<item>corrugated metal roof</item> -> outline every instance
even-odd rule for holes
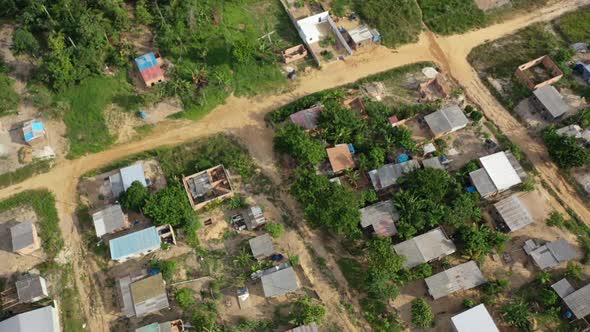
[[[138,57],[135,59],[136,65],[137,65],[139,70],[142,71],[146,70],[150,68],[158,65],[158,62],[153,51]]]
[[[138,316],[142,316],[152,312],[158,311],[169,307],[166,290],[165,283],[162,277],[161,273],[154,275],[135,282],[131,283],[130,288],[136,315]]]
[[[493,205],[502,219],[506,224],[511,231],[515,231],[520,229],[534,222],[528,210],[519,198],[515,194],[508,197]]]
[[[506,190],[522,182],[520,177],[512,165],[505,152],[500,152],[480,158],[481,164],[488,174],[498,191]]]
[[[393,246],[396,253],[406,258],[404,265],[409,268],[437,259],[447,256],[455,252],[456,248],[452,241],[447,237],[440,227],[438,227],[428,232]]]
[[[260,226],[265,224],[266,223],[266,219],[260,206],[254,206],[249,208],[243,213],[244,221],[246,225],[249,230],[253,230]]]
[[[425,279],[430,294],[436,301],[436,299],[447,296],[458,291],[470,289],[479,286],[487,281],[477,265],[474,261],[470,261],[434,275]]]
[[[563,98],[556,88],[551,85],[536,89],[533,93],[539,101],[547,110],[551,115],[555,118],[559,117],[569,111],[569,106],[564,102]]]
[[[551,286],[551,287],[559,296],[562,299],[576,291],[573,287],[565,277],[552,285]]]
[[[389,164],[385,165],[378,169],[370,171],[368,173],[373,185],[375,190],[381,190],[386,189],[396,184],[399,179],[404,175],[416,169],[420,168],[419,163],[415,160],[409,160],[403,163],[393,164]]]
[[[311,323],[311,324],[299,326],[290,330],[286,331],[287,332],[318,332],[319,330],[319,329],[316,323]]]
[[[353,169],[357,166],[353,158],[353,155],[349,148],[348,144],[340,144],[326,150],[333,172],[337,173],[343,171],[347,169]]]
[[[581,319],[590,314],[590,283],[582,288],[577,290],[563,298],[564,301],[568,307],[574,314],[576,318]]]
[[[22,313],[0,322],[0,332],[61,332],[59,321],[58,312],[56,309],[50,306],[46,306],[41,308]]]
[[[30,221],[25,221],[11,227],[10,230],[13,251],[18,251],[22,249],[30,246],[34,244],[34,228],[34,224]]]
[[[299,286],[295,272],[292,267],[288,267],[280,270],[266,275],[263,275],[261,279],[264,293],[265,297],[273,297],[282,295],[299,289]]]
[[[107,207],[104,209],[97,212],[92,215],[94,225],[97,237],[102,237],[103,235],[111,233],[116,230],[122,228],[126,226],[126,221],[125,216],[120,205],[116,204]]]
[[[500,332],[493,319],[484,305],[483,303],[452,317],[451,320],[456,332]]]
[[[389,237],[395,235],[397,231],[395,223],[400,217],[391,200],[380,202],[370,206],[360,209],[361,219],[361,226],[364,228],[372,226],[376,234],[385,237]]]
[[[441,135],[447,133],[453,132],[465,127],[469,122],[467,118],[459,107],[458,105],[449,105],[444,108],[435,112],[425,116],[425,120],[435,136]]]
[[[17,280],[16,285],[17,292],[20,303],[28,303],[36,301],[40,298],[43,298],[48,296],[46,281],[43,277],[36,275],[27,275]]]
[[[438,157],[431,157],[433,158],[424,159],[422,162],[425,168],[431,168],[445,170],[445,168],[440,161],[440,158]]]
[[[139,328],[134,331],[136,332],[170,332],[172,327],[171,323],[169,322],[164,322],[162,323],[153,323]]]
[[[565,239],[560,239],[555,241],[549,242],[531,251],[530,254],[537,265],[542,269],[548,269],[556,266],[560,264],[579,257],[579,254],[573,246],[568,243]]]
[[[133,182],[137,181],[141,183],[144,187],[147,186],[143,164],[140,162],[120,169],[120,171],[123,187],[125,191],[131,186]]]
[[[249,240],[249,244],[253,255],[256,259],[260,260],[268,257],[274,254],[274,247],[270,235],[265,233]]]
[[[156,250],[160,248],[161,244],[161,240],[156,228],[152,226],[152,227],[115,238],[109,241],[109,244],[112,260],[123,260],[132,256],[144,253],[151,250]]]
[[[470,178],[472,183],[476,188],[480,195],[485,198],[497,193],[497,189],[493,183],[487,172],[482,168],[470,172]]]
[[[25,122],[23,125],[23,134],[24,138],[27,143],[37,138],[44,136],[45,133],[44,126],[43,122],[38,120],[32,120]]]

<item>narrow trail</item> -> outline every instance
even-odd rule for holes
[[[77,287],[83,300],[83,309],[88,319],[87,329],[91,331],[108,331],[109,314],[105,313],[100,302],[93,302],[92,309],[87,299],[93,298],[93,283],[89,281],[92,267],[84,263],[82,239],[75,226],[74,216],[77,199],[76,185],[79,177],[90,170],[104,166],[126,156],[162,146],[179,144],[202,137],[222,132],[234,135],[245,143],[254,159],[268,176],[277,184],[282,181],[276,168],[272,144],[273,132],[264,123],[264,115],[275,108],[311,93],[349,83],[370,75],[420,61],[434,61],[449,73],[463,86],[468,97],[478,103],[489,118],[512,140],[519,145],[538,170],[540,174],[584,220],[590,221],[590,210],[577,196],[575,190],[558,174],[556,166],[551,162],[543,145],[529,136],[526,130],[491,95],[467,60],[467,56],[473,48],[485,42],[503,37],[536,22],[551,20],[569,11],[590,4],[590,0],[565,0],[493,26],[459,35],[443,37],[427,32],[422,34],[418,42],[392,50],[381,47],[367,54],[358,55],[345,61],[336,63],[301,79],[299,86],[292,91],[283,94],[250,98],[230,97],[227,102],[197,122],[174,120],[159,124],[150,135],[140,140],[114,146],[108,150],[74,160],[64,160],[47,173],[36,176],[16,185],[0,190],[0,200],[19,192],[31,189],[50,188],[56,196],[61,228],[66,244],[66,251],[74,262]],[[338,312],[342,297],[328,292],[323,298],[332,312]],[[347,328],[354,326],[345,314],[340,317]],[[322,243],[318,240],[313,243],[315,247],[322,248]]]

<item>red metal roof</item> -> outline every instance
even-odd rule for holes
[[[164,71],[159,67],[161,66],[157,65],[141,71],[141,75],[145,83],[159,80],[164,80]]]

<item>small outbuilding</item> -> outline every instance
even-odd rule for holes
[[[395,224],[395,222],[399,220],[400,216],[391,200],[380,202],[364,208],[360,209],[361,221],[361,227],[370,232],[382,237],[390,237],[398,233]]]
[[[107,234],[111,234],[129,228],[129,222],[126,214],[124,214],[120,205],[116,204],[107,207],[94,213],[92,216],[93,221],[97,237],[101,237]]]
[[[452,326],[456,332],[500,332],[493,319],[484,304],[480,304],[476,306],[452,317],[451,322]]]
[[[109,177],[110,184],[113,197],[118,198],[122,193],[126,192],[133,183],[137,181],[138,182],[145,187],[147,187],[147,183],[144,170],[143,161],[135,164],[122,168],[117,172]]]
[[[49,296],[47,287],[47,283],[45,279],[38,275],[27,274],[16,281],[16,287],[18,298],[20,303],[33,303],[45,298]]]
[[[590,314],[590,284],[587,285],[577,290],[564,278],[559,281],[551,286],[562,299],[567,307],[573,314],[577,319],[582,319]]]
[[[32,146],[36,145],[43,144],[46,134],[44,123],[40,120],[29,120],[23,124],[23,135],[24,141],[28,144]]]
[[[340,144],[326,150],[328,157],[333,173],[337,174],[342,172],[348,169],[352,169],[356,168],[356,163],[353,157],[352,147],[348,144]]]
[[[283,295],[287,293],[295,291],[300,288],[295,271],[292,266],[286,265],[279,268],[278,270],[274,268],[270,269],[271,271],[262,275],[261,279],[263,288],[263,292],[265,297],[275,297]]]
[[[426,168],[431,168],[445,170],[445,168],[443,164],[441,162],[440,157],[436,156],[434,157],[428,158],[423,160],[422,163],[425,169]]]
[[[128,317],[141,317],[165,309],[169,308],[169,304],[166,289],[166,283],[162,277],[161,272],[153,275],[133,278],[129,276],[119,279],[118,283],[122,298],[122,309],[124,314]]]
[[[452,104],[454,105],[449,105],[435,112],[428,115],[424,118],[435,138],[454,132],[466,127],[469,121],[461,109],[458,105]]]
[[[545,119],[551,120],[555,120],[559,119],[570,110],[569,106],[563,99],[563,97],[556,88],[551,85],[549,85],[537,89],[533,91],[533,95],[531,98],[532,103],[538,110],[542,112]]]
[[[458,291],[467,290],[481,285],[487,282],[480,269],[474,261],[469,261],[429,277],[425,279],[425,280],[429,293],[435,300],[452,294]]]
[[[456,248],[452,241],[448,237],[442,228],[438,227],[428,232],[408,240],[392,246],[397,254],[406,258],[404,264],[405,268],[411,268],[421,264],[442,258],[455,252]]]
[[[155,226],[153,226],[148,228],[141,230],[112,239],[109,242],[109,246],[112,260],[119,262],[123,262],[135,258],[140,257],[160,249],[161,245],[161,238]]]
[[[574,68],[582,77],[585,81],[590,83],[590,64],[581,62],[577,62]]]
[[[519,198],[517,195],[512,195],[494,204],[495,217],[505,224],[510,232],[516,231],[534,222],[533,218],[527,208]]]
[[[573,137],[577,139],[582,138],[582,129],[579,125],[573,124],[574,125],[570,125],[557,129],[556,132],[558,135],[568,137]]]
[[[257,205],[257,206],[250,207],[242,214],[244,219],[244,223],[245,223],[248,230],[254,230],[263,225],[266,224],[267,221],[264,215],[263,211],[261,207]]]
[[[347,41],[353,50],[356,50],[362,47],[373,44],[381,42],[381,35],[376,29],[372,29],[365,25],[362,25],[358,27],[347,31]]]
[[[373,186],[376,191],[386,190],[396,184],[398,180],[406,174],[412,171],[420,168],[420,164],[415,160],[408,160],[403,162],[395,164],[389,164],[385,165],[378,169],[369,171],[368,173],[371,180]]]
[[[11,236],[12,248],[13,252],[22,255],[28,255],[37,250],[41,247],[40,240],[38,236],[36,228],[32,221],[25,221],[11,227],[9,230]]]
[[[254,258],[258,260],[258,261],[263,260],[270,256],[274,254],[274,247],[271,236],[265,233],[249,240],[249,244]]]
[[[155,52],[150,52],[139,57],[135,59],[136,64],[139,71],[146,87],[151,87],[158,83],[165,81],[164,71],[161,67],[162,61],[160,57]]]
[[[579,257],[580,255],[575,248],[564,239],[561,239],[550,242],[548,242],[542,245],[537,245],[534,240],[526,240],[524,249],[527,254],[531,256],[537,266],[542,270],[546,270]]]

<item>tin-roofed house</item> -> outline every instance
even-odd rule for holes
[[[300,288],[295,271],[290,265],[284,265],[283,266],[271,268],[264,272],[261,278],[263,289],[264,297],[277,297],[297,290]]]
[[[9,230],[11,237],[12,248],[13,252],[22,255],[28,255],[39,249],[41,246],[40,239],[39,239],[35,225],[30,221],[25,221],[11,227]]]
[[[320,113],[324,111],[324,106],[320,104],[321,105],[315,105],[310,108],[299,111],[290,115],[289,119],[291,123],[295,124],[303,128],[304,130],[309,131],[316,129],[318,126],[318,121]]]
[[[41,145],[45,143],[46,133],[44,123],[40,120],[29,120],[23,124],[23,136],[25,143],[30,144],[28,145],[34,146]]]
[[[515,195],[512,195],[494,204],[494,215],[498,221],[499,220],[504,223],[510,232],[516,231],[534,222],[533,218],[527,208],[519,198]]]
[[[176,320],[174,321],[169,321],[161,323],[156,322],[139,328],[134,331],[136,332],[185,332],[183,321],[181,320]]]
[[[361,227],[369,232],[382,237],[390,237],[397,234],[397,229],[394,223],[399,220],[400,216],[393,203],[390,199],[386,201],[380,202],[364,208],[360,209],[361,221]]]
[[[456,332],[500,332],[493,319],[483,303],[474,307],[452,317],[451,322],[452,326]]]
[[[499,152],[494,154],[479,158],[482,168],[469,173],[471,181],[479,193],[484,198],[489,198],[501,192],[503,192],[521,183],[526,177],[526,173],[511,152]]]
[[[124,314],[128,317],[141,317],[165,309],[169,308],[169,304],[166,289],[166,284],[162,277],[162,273],[157,274],[145,277],[143,276],[128,276],[118,280],[118,284],[122,299],[122,309]]]
[[[317,324],[314,322],[310,323],[312,324],[302,325],[286,331],[284,332],[319,332],[319,328]]]
[[[127,215],[123,213],[121,206],[119,204],[115,204],[107,207],[99,211],[95,212],[92,216],[93,221],[97,237],[101,237],[107,234],[112,234],[130,227]]]
[[[109,246],[112,260],[119,262],[123,262],[135,258],[140,257],[152,252],[160,249],[161,245],[161,238],[156,228],[154,226],[141,230],[109,240]]]
[[[547,270],[574,259],[580,257],[580,253],[570,244],[565,239],[561,239],[549,242],[539,246],[533,239],[526,241],[523,248],[526,253],[531,256],[536,265],[542,270]]]
[[[127,191],[131,186],[133,182],[138,182],[145,187],[147,187],[147,182],[146,180],[144,167],[142,162],[141,162],[122,168],[117,172],[109,177],[110,184],[113,197],[118,198],[122,193]]]
[[[425,116],[425,120],[432,132],[435,138],[454,132],[466,127],[469,121],[461,109],[458,105],[449,105],[435,112]]]
[[[248,230],[254,230],[263,225],[266,224],[267,221],[264,215],[263,211],[261,207],[257,205],[258,206],[253,206],[248,208],[242,215],[244,219],[244,223],[245,223]]]
[[[27,274],[19,278],[16,282],[16,287],[18,298],[20,303],[33,303],[45,298],[49,296],[47,287],[47,283],[45,279],[38,275]]]
[[[254,258],[260,261],[274,254],[274,248],[273,244],[272,239],[269,234],[263,234],[249,240],[249,244]]]
[[[559,281],[551,286],[564,302],[567,307],[573,314],[577,319],[582,319],[590,314],[590,284],[587,285],[577,290],[564,278]]]
[[[386,190],[396,184],[398,180],[406,174],[412,171],[420,168],[420,164],[415,160],[408,160],[403,162],[395,164],[387,164],[378,169],[372,170],[368,172],[370,178],[374,189],[378,191]]]
[[[549,85],[537,89],[533,91],[533,96],[531,97],[531,101],[536,108],[543,113],[543,117],[548,120],[555,120],[559,119],[570,110],[569,106],[563,99],[563,97],[555,87]]]
[[[47,306],[26,312],[17,315],[2,321],[0,321],[0,332],[61,332],[61,329],[59,319],[59,313],[57,309],[51,306]]]
[[[348,30],[344,36],[350,46],[353,50],[357,50],[368,45],[379,43],[381,40],[381,35],[376,29],[372,29],[365,25],[361,25],[361,26]]]
[[[404,264],[405,268],[411,268],[421,264],[439,259],[449,255],[455,252],[456,248],[452,241],[447,236],[445,232],[439,227],[428,232],[413,238],[395,245],[393,247],[397,254],[406,258]]]
[[[429,293],[435,300],[452,294],[458,291],[467,290],[483,284],[488,281],[486,279],[477,265],[474,261],[469,261],[429,277],[425,279]]]
[[[153,52],[151,52],[136,58],[135,62],[146,87],[151,87],[158,83],[165,81],[164,70],[161,68],[162,60],[159,56]]]
[[[198,210],[203,208],[208,204],[214,201],[221,200],[232,197],[233,195],[233,189],[231,184],[229,175],[223,165],[219,165],[183,178],[183,183],[191,204],[194,210]]]

